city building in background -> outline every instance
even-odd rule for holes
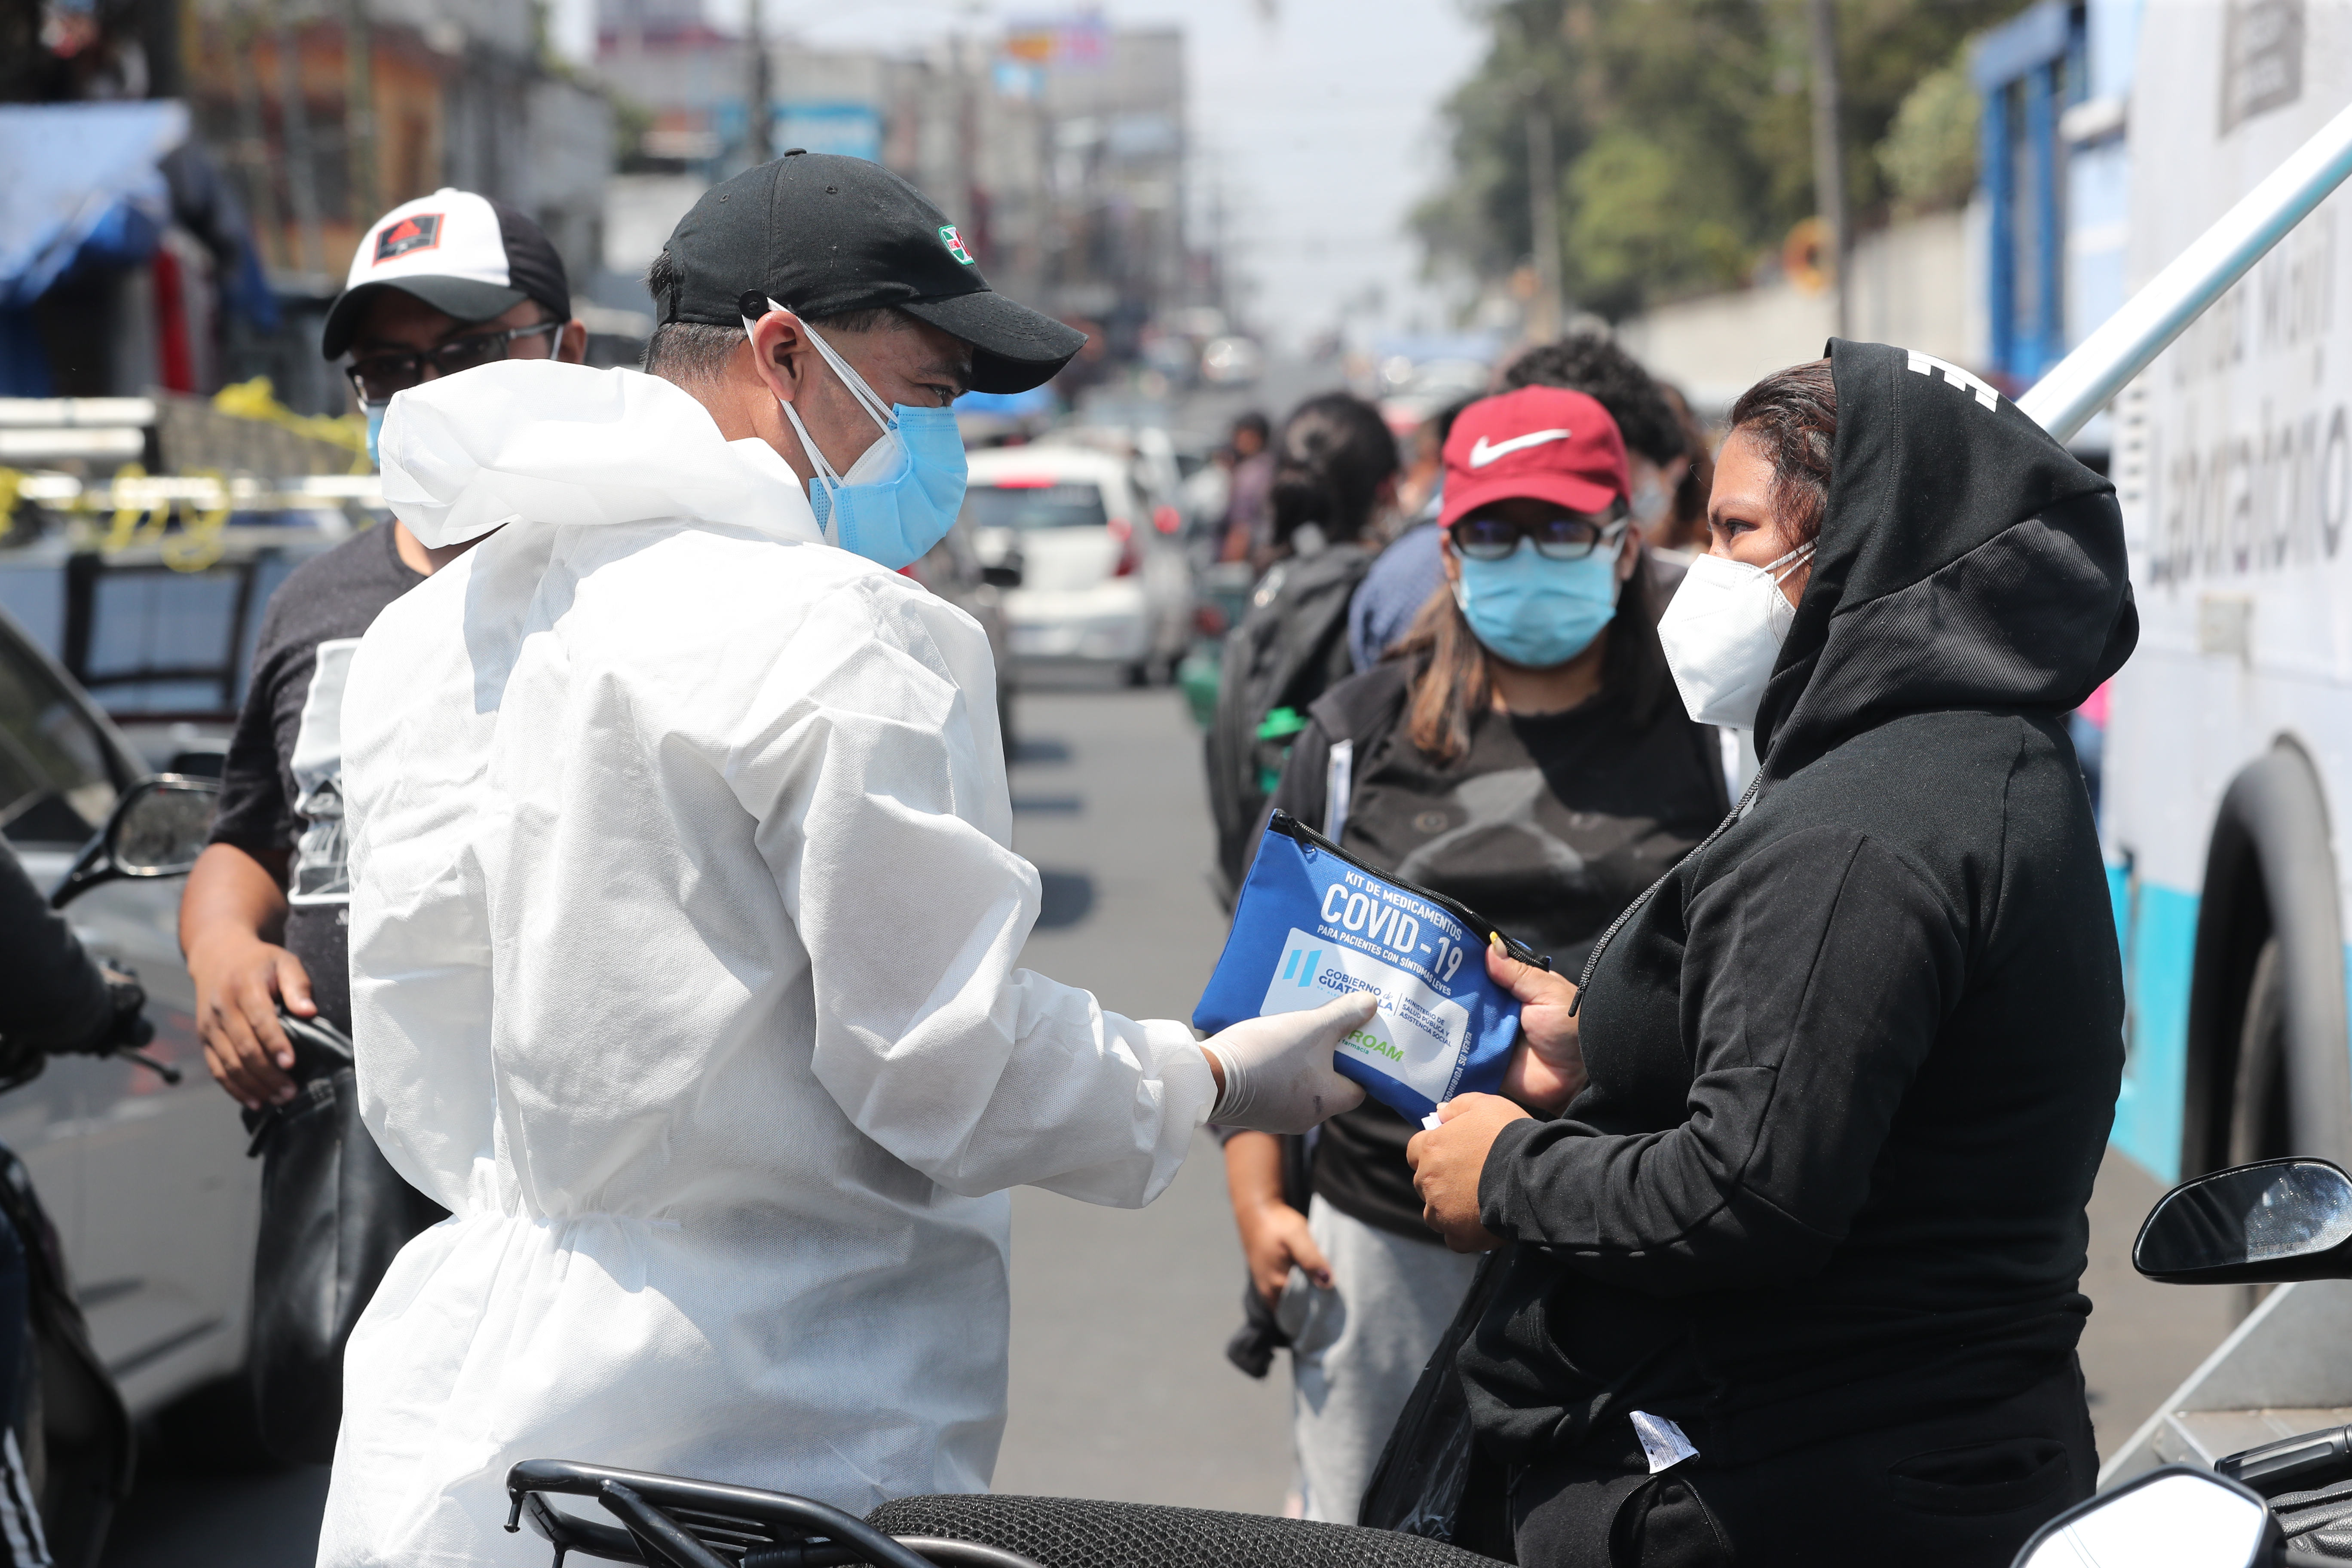
[[[577,68],[550,54],[537,0],[100,0],[27,7],[21,0],[4,10],[34,29],[34,49],[0,62],[0,170],[11,171],[8,229],[35,239],[0,249],[0,396],[199,395],[266,375],[278,402],[300,416],[346,412],[344,388],[315,353],[318,328],[359,234],[385,207],[447,184],[481,192],[534,216],[567,260],[600,363],[630,363],[653,321],[641,277],[677,218],[712,184],[792,146],[871,159],[899,172],[950,211],[994,286],[1086,328],[1095,341],[1057,387],[1065,398],[1131,363],[1181,383],[1202,374],[1204,352],[1232,335],[1223,268],[1188,237],[1185,37],[1179,28],[1118,28],[1094,13],[949,36],[910,51],[818,49],[789,36],[751,37],[714,24],[698,0],[600,0],[593,64]],[[1227,347],[1216,367],[1255,361]]]
[[[316,353],[318,318],[338,287],[357,237],[384,208],[449,184],[481,192],[535,216],[578,276],[598,264],[614,136],[608,99],[551,61],[541,44],[540,8],[528,0],[93,0],[86,7],[48,6],[32,64],[0,73],[0,132],[16,153],[37,145],[70,161],[121,140],[93,128],[142,103],[173,102],[175,138],[152,148],[152,178],[132,180],[113,216],[69,214],[59,227],[72,253],[44,244],[50,276],[0,277],[0,307],[9,311],[3,393],[131,396],[153,388],[195,394],[265,374],[280,398],[302,413],[340,412],[343,389]],[[88,184],[89,171],[49,165],[45,174],[60,194]]]
[[[639,279],[672,225],[703,190],[769,154],[796,148],[874,159],[905,176],[949,212],[994,287],[1087,328],[1099,343],[1064,380],[1066,392],[1105,365],[1139,356],[1159,323],[1223,328],[1219,321],[1175,321],[1180,307],[1223,308],[1220,271],[1186,235],[1185,45],[1181,30],[1114,28],[1097,14],[1014,26],[1000,36],[951,35],[911,54],[820,49],[785,36],[766,40],[763,58],[747,38],[715,26],[698,0],[600,0],[595,71],[622,116],[622,170],[608,190],[601,300],[646,309]],[[762,120],[751,109],[764,89]]]

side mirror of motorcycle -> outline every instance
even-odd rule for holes
[[[2013,1561],[2012,1568],[2084,1568],[2088,1565],[2168,1563],[2195,1564],[2197,1568],[2252,1568],[2269,1563],[2278,1550],[2278,1535],[2263,1499],[2241,1485],[2187,1465],[2171,1465],[2151,1471],[2060,1514],[2030,1538]]]
[[[141,781],[122,795],[102,829],[89,842],[50,896],[51,908],[61,908],[93,888],[120,879],[151,879],[186,875],[206,844],[219,791],[218,780],[163,773]]]
[[[2352,1279],[2352,1176],[2324,1159],[2288,1158],[2242,1166],[2191,1179],[2168,1193],[2151,1210],[2135,1243],[2133,1260],[2137,1272],[2160,1282],[2202,1284],[2265,1283],[2326,1279]]]

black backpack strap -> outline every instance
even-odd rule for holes
[[[1309,706],[1308,714],[1332,741],[1349,740],[1357,742],[1359,755],[1369,750],[1371,743],[1386,734],[1402,717],[1416,666],[1403,658],[1385,662],[1332,686]]]

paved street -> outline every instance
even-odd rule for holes
[[[1097,1209],[1033,1190],[1016,1194],[1011,1414],[997,1479],[1000,1489],[1277,1510],[1289,1483],[1284,1369],[1255,1384],[1224,1363],[1220,1348],[1238,1319],[1239,1263],[1214,1152],[1205,1147],[1158,1204],[1138,1214]],[[1045,875],[1045,916],[1024,957],[1029,967],[1097,990],[1112,1009],[1186,1017],[1221,943],[1223,925],[1202,877],[1210,848],[1197,736],[1171,691],[1027,690],[1021,700],[1022,750],[1013,777],[1018,845]],[[2227,1293],[2166,1289],[2131,1277],[2125,1254],[2158,1185],[2111,1157],[2094,1209],[2093,1314],[2084,1351],[2103,1448],[2116,1446],[2226,1329]],[[313,1471],[231,1480],[158,1474],[150,1468],[106,1558],[109,1568],[288,1568],[309,1563],[324,1477]],[[519,1541],[518,1565],[544,1561]]]

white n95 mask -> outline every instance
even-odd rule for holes
[[[1693,721],[1740,729],[1753,729],[1760,700],[1795,612],[1780,584],[1814,552],[1810,542],[1761,567],[1711,554],[1695,558],[1657,626],[1660,640],[1678,689]]]

